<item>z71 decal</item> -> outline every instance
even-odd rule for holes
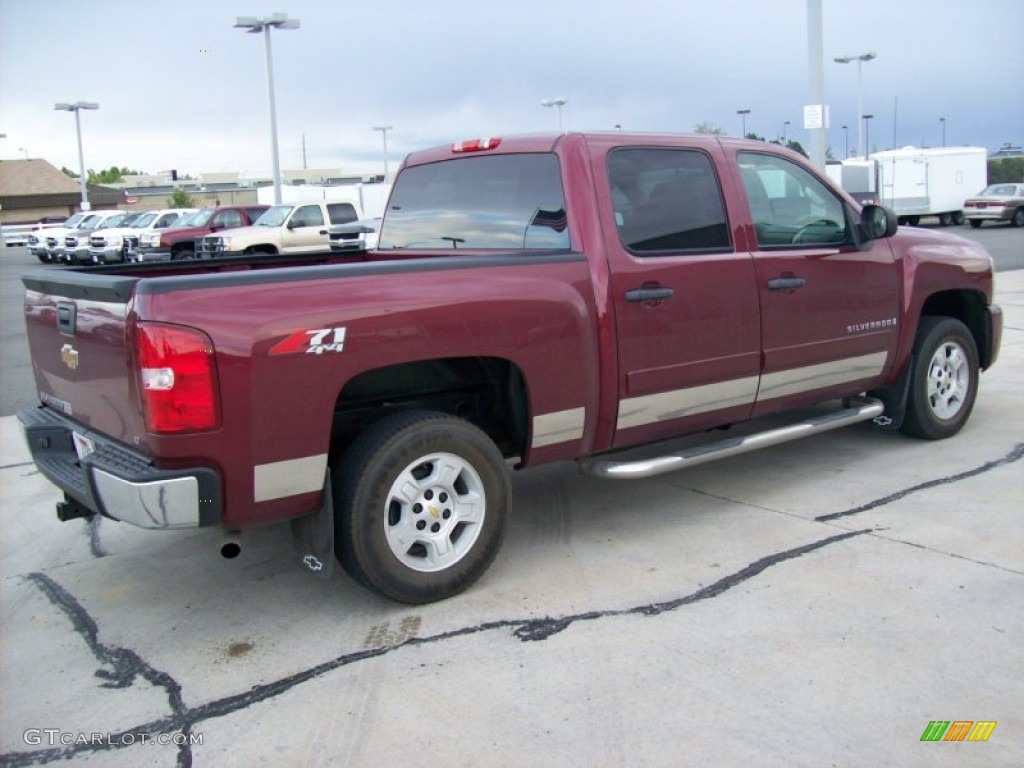
[[[270,355],[279,355],[301,353],[310,354],[339,353],[343,351],[346,330],[345,326],[335,328],[301,330],[293,333],[272,347],[269,352]]]

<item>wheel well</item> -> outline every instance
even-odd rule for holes
[[[506,458],[524,455],[527,436],[527,405],[524,379],[518,367],[505,359],[477,357],[473,358],[450,358],[410,362],[364,372],[349,381],[339,394],[334,407],[331,442],[332,453],[343,451],[357,435],[382,417],[396,412],[410,410],[432,410],[464,418],[488,434]]]
[[[984,370],[990,363],[989,357],[990,343],[990,330],[987,319],[985,295],[974,291],[947,291],[932,295],[926,301],[922,309],[922,316],[946,316],[958,319],[969,329],[975,341],[979,354],[979,365]]]
[[[247,247],[244,251],[245,254],[257,254],[257,253],[273,255],[279,253],[275,246],[268,244],[259,245]]]

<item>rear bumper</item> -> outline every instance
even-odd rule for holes
[[[71,498],[90,511],[116,520],[151,529],[176,529],[215,525],[219,523],[222,506],[221,484],[217,474],[209,468],[199,467],[168,470],[156,468],[148,457],[81,426],[70,419],[47,408],[39,407],[18,413],[34,461],[40,472]],[[93,450],[80,458],[75,446],[75,434],[81,444],[89,444]]]

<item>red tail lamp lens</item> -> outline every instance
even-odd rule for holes
[[[213,345],[208,336],[193,328],[153,323],[142,323],[137,326],[137,353],[141,390],[148,431],[155,433],[175,433],[216,429],[220,425],[219,400]]]

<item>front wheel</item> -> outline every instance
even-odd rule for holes
[[[467,589],[487,570],[496,555],[503,537],[511,484],[501,454],[487,435],[467,421],[441,413],[419,411],[398,413],[381,419],[357,438],[334,467],[336,554],[344,569],[360,584],[398,602],[421,604],[446,598]]]
[[[1024,207],[1020,208],[1017,208],[1010,220],[1013,227],[1024,227]]]
[[[973,407],[977,392],[979,373],[978,354],[974,338],[960,320],[944,317],[923,317],[916,338],[911,373],[907,412],[901,429],[907,434],[924,439],[943,439],[956,434],[966,422]]]

